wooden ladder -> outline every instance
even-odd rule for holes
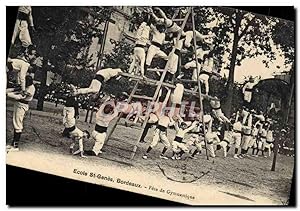
[[[138,91],[138,86],[144,82],[141,82],[141,78],[132,76],[132,75],[124,73],[123,76],[133,77],[133,78],[137,79],[135,84],[128,99],[127,103],[129,103],[134,99],[146,99],[150,101],[152,106],[155,101],[156,101],[162,86],[165,86],[175,88],[175,86],[170,84],[165,83],[164,81],[167,71],[166,69],[158,69],[157,71],[163,72],[162,73],[159,81],[148,79],[147,78],[145,82],[152,86],[156,86],[155,92],[153,96],[151,97],[139,95],[136,94],[137,89]],[[131,152],[130,159],[133,159],[137,150],[137,147],[142,136],[142,134],[145,128],[149,118],[150,112],[147,112],[139,134],[138,138],[134,144],[133,143],[133,148]],[[121,113],[120,113],[117,118],[116,122],[113,124],[112,129],[108,132],[107,137],[105,144],[106,146],[109,141],[111,137],[123,114]],[[184,28],[189,17],[192,12],[192,7],[189,7],[187,12],[184,18],[176,21],[178,21],[182,22],[181,27],[182,32]],[[181,36],[181,31],[177,36],[177,42],[178,42]],[[173,52],[175,49],[175,45],[172,50]],[[113,139],[117,142],[119,140]],[[176,17],[172,17],[173,20]],[[147,110],[149,109],[148,107]]]

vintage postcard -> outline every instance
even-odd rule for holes
[[[6,67],[7,82],[6,97],[6,158],[7,164],[100,185],[192,205],[288,205],[295,163],[294,139],[295,135],[295,26],[293,22],[227,7],[173,6],[164,7],[148,6],[115,6],[111,7],[97,6],[80,7],[64,6],[55,7],[41,6],[19,6]]]

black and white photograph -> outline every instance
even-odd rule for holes
[[[288,20],[228,6],[168,6],[19,6],[11,37],[6,37],[11,42],[6,63],[6,164],[49,174],[189,205],[288,206],[295,173],[295,126],[296,122],[295,97],[295,21]]]

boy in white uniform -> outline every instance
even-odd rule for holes
[[[75,125],[76,118],[79,118],[79,114],[78,103],[75,97],[73,96],[68,96],[66,100],[65,107],[64,105],[63,112],[63,123],[65,127],[65,128],[62,134],[64,138],[65,137],[69,137],[70,136],[69,131],[70,130],[65,124],[69,123],[67,122],[72,122],[72,126]]]
[[[12,143],[9,145],[7,145],[7,150],[10,151],[19,151],[19,143],[20,139],[23,129],[23,121],[26,113],[29,109],[29,103],[33,98],[35,92],[35,88],[33,84],[33,80],[31,76],[26,76],[25,79],[25,84],[26,84],[24,92],[21,93],[17,91],[16,93],[13,89],[13,88],[7,90],[7,97],[8,97],[15,100],[14,106],[13,117],[14,135]]]
[[[162,113],[166,106],[168,102],[171,92],[172,91],[168,88],[162,87],[162,89],[166,91],[165,95],[164,96],[158,96],[158,98],[154,105],[152,105],[153,109],[157,109],[153,111],[150,108],[150,110],[147,108],[146,112],[150,112],[148,121],[147,122],[146,126],[143,131],[141,138],[139,142],[144,143],[145,143],[145,140],[144,140],[150,128],[154,126],[156,127],[160,116],[162,115]],[[140,116],[141,121],[145,121],[145,116]],[[164,99],[163,101],[163,97],[165,97]],[[155,106],[158,105],[157,107]],[[162,95],[162,93],[160,94]]]
[[[267,131],[267,127],[268,127],[265,123],[259,133],[260,141],[259,139],[258,145],[257,156],[260,150],[262,152],[262,156],[265,157],[267,157],[264,154],[264,152],[265,148],[264,148],[266,144]]]
[[[210,74],[213,70],[213,58],[206,55],[209,54],[209,51],[203,51],[201,48],[197,50],[197,61],[195,59],[190,62],[186,63],[184,66],[185,69],[193,69],[192,79],[193,81],[197,81],[197,75],[199,72],[199,80],[204,84],[205,88],[205,94],[208,95],[209,91],[209,82]],[[197,69],[197,64],[198,62],[198,72]]]
[[[244,125],[242,129],[242,136],[241,153],[240,158],[245,158],[248,151],[249,147],[249,143],[251,142],[252,138],[252,115],[251,113],[248,117],[248,121],[247,125]]]
[[[34,27],[32,14],[32,10],[31,6],[19,6],[18,10],[18,14],[14,29],[11,43],[14,44],[17,37],[18,35],[23,47],[27,47],[31,45],[32,43],[30,35],[28,28],[28,24],[34,31]]]
[[[21,91],[25,91],[25,78],[26,76],[32,61],[36,58],[36,51],[34,47],[32,46],[30,46],[27,51],[24,55],[23,57],[19,57],[12,59],[8,58],[7,65],[8,71],[13,71],[17,72],[17,84],[21,86]]]
[[[143,76],[144,78],[144,72],[145,60],[146,56],[145,49],[146,46],[149,41],[150,29],[150,21],[146,20],[144,21],[139,27],[136,33],[136,40],[134,49],[133,60],[131,64],[128,72],[131,73],[132,73],[135,66],[137,66],[137,68],[140,68],[142,78]]]
[[[156,25],[158,26],[151,25],[150,28],[151,28],[151,32],[153,35],[150,46],[148,49],[146,59],[146,67],[148,68],[151,64],[152,60],[154,57],[158,57],[164,59],[164,60],[168,60],[168,56],[161,50],[163,43],[164,45],[165,39],[165,29],[163,25]]]
[[[203,135],[203,125],[201,124],[199,124],[199,126],[194,128],[191,132],[193,132],[192,133],[191,137],[187,140],[186,144],[187,148],[190,148],[192,146],[196,146],[196,150],[191,154],[190,158],[195,159],[196,159],[194,156],[199,153],[201,154],[202,150],[202,145],[205,145],[205,141]],[[216,142],[220,142],[218,138],[219,137],[215,138],[216,134],[214,131],[212,134],[212,122],[213,120],[211,116],[207,114],[205,115],[204,116],[204,121],[207,128],[207,134],[206,138],[207,142],[207,148],[209,152],[212,157],[215,157],[213,146]],[[198,117],[198,121],[202,121],[202,119],[200,119],[200,114]],[[202,136],[200,136],[200,132],[202,132]]]
[[[162,18],[157,17],[153,12],[152,10],[151,12],[152,16],[157,23],[160,24],[164,24],[167,30],[166,31],[167,33],[171,33],[174,35],[171,37],[176,37],[177,35],[181,30],[181,28],[174,22],[166,16],[166,15],[160,8],[156,7],[153,9],[156,9],[159,13],[161,17]],[[183,37],[185,35],[183,31],[182,32]]]
[[[174,40],[174,43],[175,49],[170,52],[168,61],[167,62],[165,68],[168,71],[166,77],[166,81],[172,81],[174,74],[177,72],[179,59],[181,56],[181,52],[183,45],[184,38],[179,38],[179,40]]]
[[[63,135],[68,137],[72,139],[74,141],[70,146],[70,153],[74,154],[72,155],[80,154],[80,156],[84,158],[84,152],[83,139],[87,138],[88,140],[90,136],[90,135],[88,131],[86,130],[83,131],[76,127],[75,110],[74,105],[72,105],[66,104],[63,109],[63,124],[65,128]],[[76,151],[74,151],[74,147],[77,142],[79,145],[79,149]]]
[[[73,85],[73,95],[75,96],[80,94],[84,94],[93,93],[95,94],[99,92],[101,88],[103,83],[106,82],[112,78],[121,74],[122,72],[123,71],[119,68],[114,69],[112,68],[105,68],[107,69],[102,69],[98,71],[97,72],[89,87],[88,88],[84,88],[76,89]]]
[[[172,159],[181,158],[182,154],[188,152],[189,150],[183,142],[185,134],[191,131],[192,130],[199,124],[198,121],[194,121],[190,127],[189,128],[185,122],[180,122],[180,124],[177,120],[174,125],[175,126],[176,134],[176,135],[172,143],[172,148],[173,152]],[[175,158],[175,155],[178,155],[178,157],[176,156]]]
[[[256,154],[255,150],[259,151],[258,150],[258,145],[257,140],[258,142],[257,138],[258,140],[258,134],[260,126],[259,124],[256,124],[252,130],[252,137],[249,144],[249,148],[252,148],[252,156],[256,156]]]
[[[115,106],[109,103],[105,103],[100,106],[100,107],[96,114],[96,122],[95,129],[92,133],[92,136],[95,141],[94,145],[91,151],[85,151],[86,154],[89,155],[97,156],[102,153],[102,149],[106,138],[108,126],[113,119],[118,116],[119,112],[115,108]]]
[[[251,101],[252,97],[252,93],[254,85],[255,85],[254,80],[252,77],[250,77],[248,82],[244,85],[242,89],[243,97],[244,101],[246,105],[245,106],[249,107],[249,105]]]
[[[167,150],[171,146],[169,141],[167,137],[167,129],[168,127],[173,125],[174,123],[174,122],[172,118],[168,116],[168,112],[167,111],[162,115],[160,116],[158,121],[156,129],[155,129],[152,142],[148,148],[146,152],[143,156],[144,159],[147,159],[148,157],[149,152],[157,145],[160,140],[163,142],[164,146],[162,152],[159,157],[164,159],[168,159],[169,158],[164,155]]]
[[[186,48],[190,48],[192,40],[193,40],[194,35],[193,31],[186,31],[185,34],[185,39],[184,44]],[[211,35],[204,35],[199,32],[196,30],[195,29],[196,41],[197,42],[204,42],[206,38],[213,36]]]
[[[219,121],[219,122],[224,123],[230,123],[230,120],[226,117],[222,111],[221,106],[220,99],[219,99],[216,97],[212,98],[214,99],[210,99],[210,104],[212,108],[212,113],[216,116]]]
[[[274,146],[274,144],[273,131],[269,128],[267,132],[265,145],[262,147],[266,150],[264,151],[268,151],[268,157],[272,156],[271,155],[271,150]]]
[[[234,158],[239,158],[238,155],[239,155],[238,153],[241,146],[242,132],[243,125],[242,124],[239,120],[238,115],[237,113],[237,116],[236,121],[233,125],[233,133],[232,137],[235,144],[235,151]]]
[[[221,127],[220,135],[219,137],[221,141],[220,142],[218,145],[223,149],[224,158],[227,157],[227,154],[230,149],[230,147],[233,143],[233,137],[232,139],[233,132],[231,131],[231,127],[233,127],[229,124],[223,124],[222,129]]]

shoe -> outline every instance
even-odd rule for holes
[[[168,160],[167,159],[169,158],[163,155],[158,156],[162,159]]]
[[[267,156],[262,156],[265,158],[267,158]]]
[[[8,149],[8,152],[15,152],[19,151],[19,147],[10,147],[12,148]]]
[[[193,156],[189,156],[189,158],[196,160],[197,158]]]
[[[258,155],[255,155],[255,157],[258,157]]]
[[[85,156],[83,152],[80,152],[80,157],[83,158],[87,158],[89,157]]]
[[[232,157],[238,159],[239,159],[238,155],[236,154]]]
[[[181,160],[181,156],[176,156],[176,160]]]
[[[171,159],[174,160],[177,158],[174,156],[172,156]]]
[[[76,151],[71,154],[76,155],[82,152],[79,150],[78,150]]]
[[[181,79],[184,75],[185,74],[179,74],[181,75],[177,76],[177,79]]]
[[[12,148],[13,148],[13,146],[9,144],[7,145],[6,146],[6,150],[8,150]]]
[[[239,158],[243,159],[245,157],[242,155],[238,155]]]
[[[143,155],[142,158],[144,159],[148,159],[147,155]]]

